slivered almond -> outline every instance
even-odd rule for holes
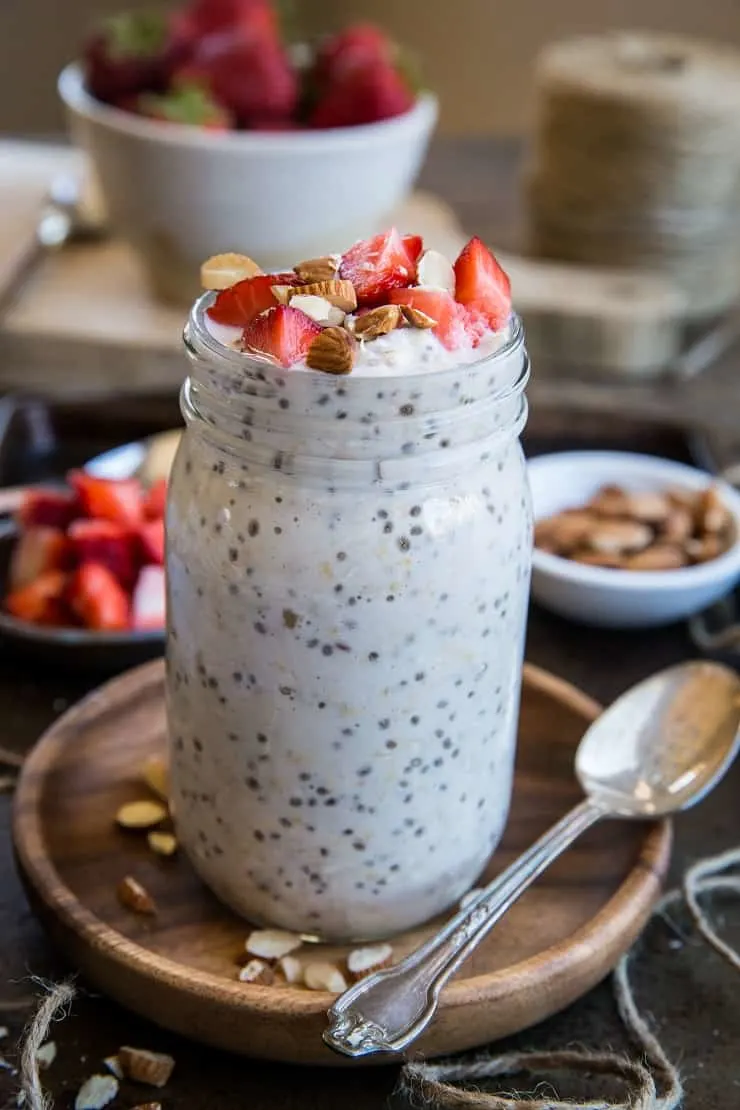
[[[163,801],[167,803],[169,799],[169,769],[167,760],[159,755],[151,755],[144,763],[141,774],[144,784]]]
[[[155,901],[145,888],[132,876],[127,876],[118,883],[117,894],[119,900],[124,907],[142,915],[154,915],[157,911]]]
[[[159,1088],[165,1086],[171,1076],[175,1066],[175,1059],[169,1055],[148,1050],[129,1046],[120,1046],[118,1053],[118,1058],[123,1072],[126,1077],[135,1081]]]
[[[326,962],[317,961],[307,964],[304,969],[304,984],[309,990],[325,991],[337,994],[344,992],[347,988],[346,980],[338,967]]]
[[[301,947],[303,943],[301,936],[285,931],[273,929],[254,930],[246,940],[245,946],[246,952],[250,955],[271,961],[278,960]]]
[[[120,807],[116,815],[116,823],[123,828],[133,830],[144,830],[152,828],[160,823],[168,817],[168,809],[160,802],[147,799],[127,803]]]
[[[147,837],[148,844],[151,850],[157,855],[164,857],[172,857],[177,852],[178,844],[176,837],[172,833],[164,831],[153,830],[148,832]]]
[[[330,303],[326,298],[308,294],[299,294],[291,297],[289,302],[291,306],[302,311],[316,322],[325,326],[341,325],[345,318],[345,311]]]
[[[417,308],[410,306],[401,306],[401,312],[406,322],[411,326],[417,329],[429,329],[437,326],[438,321]]]
[[[393,950],[391,945],[385,943],[377,945],[358,948],[349,953],[347,960],[347,968],[351,981],[355,982],[391,964],[393,955]]]
[[[200,270],[201,284],[203,288],[211,290],[221,290],[229,287],[244,279],[253,277],[262,273],[261,268],[248,256],[236,253],[224,253],[213,256],[203,263]]]
[[[303,966],[300,960],[296,957],[292,955],[287,955],[278,960],[276,967],[276,971],[280,974],[287,984],[297,985],[303,982]]]
[[[274,980],[274,974],[273,970],[268,963],[261,959],[256,958],[249,961],[245,966],[240,969],[238,977],[241,982],[264,985],[271,985]]]
[[[417,284],[443,290],[453,295],[455,291],[455,271],[449,259],[443,253],[433,250],[427,250],[422,255],[417,266]]]
[[[356,357],[357,342],[354,336],[341,327],[334,326],[326,328],[314,339],[309,348],[306,358],[306,363],[310,368],[334,374],[345,374],[350,372],[355,363]]]
[[[75,1110],[101,1110],[116,1098],[119,1090],[118,1080],[113,1075],[92,1075],[81,1086],[76,1096],[74,1106]]]
[[[294,267],[294,271],[303,282],[314,283],[331,280],[335,278],[339,268],[340,256],[329,255],[319,258],[307,260],[300,262]]]
[[[403,318],[401,310],[397,305],[385,305],[373,309],[355,318],[353,331],[356,336],[363,340],[369,340],[391,332],[400,326]]]

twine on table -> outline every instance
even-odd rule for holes
[[[36,980],[47,991],[25,1031],[21,1049],[20,1062],[21,1084],[17,1104],[27,1110],[51,1110],[51,1102],[44,1091],[41,1083],[38,1056],[39,1049],[47,1041],[52,1022],[66,1017],[76,992],[71,983],[49,984]]]
[[[408,1063],[402,1070],[399,1086],[413,1104],[449,1110],[655,1110],[675,1110],[682,1104],[683,1088],[679,1074],[637,1005],[630,976],[630,966],[639,949],[639,941],[619,962],[613,974],[613,988],[619,1014],[630,1039],[641,1054],[641,1060],[632,1060],[616,1053],[583,1050],[515,1052],[500,1055],[486,1054],[472,1058],[438,1063]],[[724,873],[740,866],[740,847],[697,862],[686,871],[680,888],[670,891],[656,904],[651,918],[666,917],[668,910],[685,904],[703,940],[736,970],[740,971],[740,954],[719,936],[700,903],[701,897],[719,892],[740,895],[740,876]],[[518,1075],[546,1076],[566,1072],[619,1080],[626,1089],[625,1097],[617,1102],[601,1097],[575,1102],[548,1095],[488,1092],[477,1087],[480,1081]]]

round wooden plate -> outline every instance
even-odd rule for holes
[[[249,927],[219,903],[199,881],[184,858],[162,859],[150,853],[144,836],[118,830],[113,819],[120,804],[144,796],[138,772],[147,756],[165,747],[164,670],[160,660],[116,678],[66,713],[43,737],[26,762],[15,797],[14,836],[17,857],[33,904],[54,940],[89,981],[123,1005],[171,1029],[214,1046],[259,1057],[335,1066],[343,1061],[323,1045],[321,1036],[331,996],[294,987],[245,985],[236,979]],[[517,903],[443,992],[436,1022],[415,1048],[431,1056],[476,1046],[534,1024],[574,1001],[604,977],[640,932],[660,891],[670,854],[670,825],[609,822],[585,834]],[[575,688],[533,667],[525,667],[518,756],[512,812],[505,836],[485,875],[492,877],[578,800],[580,792],[572,772],[573,750],[599,706]],[[155,918],[140,917],[121,907],[115,894],[116,883],[127,873],[136,876],[154,896],[160,910]],[[394,952],[400,957],[431,931],[430,926],[394,940]],[[316,949],[315,958],[342,959],[341,949]]]

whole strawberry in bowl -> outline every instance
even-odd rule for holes
[[[298,257],[309,258],[380,231],[407,196],[415,180],[437,118],[437,98],[419,88],[406,53],[380,28],[361,22],[314,43],[288,41],[272,0],[191,0],[167,16],[130,12],[107,21],[85,45],[80,61],[65,68],[58,82],[74,138],[91,158],[114,229],[136,248],[154,294],[172,302],[189,303],[197,292],[199,262],[229,246],[279,271]]]

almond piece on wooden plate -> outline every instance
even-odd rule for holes
[[[356,982],[383,968],[390,966],[392,962],[393,950],[390,944],[383,943],[376,945],[361,947],[350,952],[346,962],[350,980]]]
[[[401,312],[403,317],[407,324],[417,329],[430,329],[437,326],[438,321],[419,309],[411,306],[401,306]]]
[[[76,1096],[74,1106],[75,1110],[101,1110],[116,1098],[119,1090],[119,1081],[112,1075],[92,1075],[81,1086]]]
[[[715,534],[723,532],[729,525],[731,521],[731,516],[715,486],[710,486],[699,495],[696,505],[695,517],[697,526],[700,531]]]
[[[120,902],[124,907],[142,915],[154,915],[157,911],[156,903],[145,887],[132,876],[128,875],[121,880],[117,887],[117,895]]]
[[[336,994],[343,993],[347,988],[345,977],[337,966],[327,962],[316,961],[305,965],[303,980],[306,987],[311,990],[324,991]]]
[[[456,280],[453,265],[445,255],[431,248],[423,253],[417,265],[417,285],[445,291],[454,296]]]
[[[126,1078],[145,1084],[159,1088],[165,1086],[171,1076],[175,1066],[175,1061],[173,1057],[166,1054],[129,1046],[121,1046],[118,1051],[118,1056],[121,1067]]]
[[[302,984],[303,979],[303,966],[301,961],[296,957],[292,955],[286,955],[279,959],[276,966],[276,972],[287,984],[294,985]]]
[[[147,830],[158,825],[168,817],[168,808],[163,803],[149,799],[143,799],[122,805],[116,813],[116,822],[120,827],[129,830]]]
[[[356,361],[357,347],[357,342],[354,336],[341,327],[327,327],[312,342],[306,356],[306,363],[310,368],[334,374],[345,374],[350,372]]]
[[[665,570],[678,569],[687,565],[688,559],[686,552],[679,547],[674,545],[658,543],[625,558],[624,565],[627,569],[635,571]]]
[[[151,755],[146,760],[141,769],[141,777],[143,781],[149,788],[162,802],[169,803],[169,768],[168,761],[162,755]]]
[[[274,961],[295,951],[302,946],[303,940],[300,935],[276,929],[254,930],[248,937],[245,943],[245,949],[248,954],[265,960]]]
[[[629,553],[638,551],[648,546],[653,538],[652,530],[646,525],[636,521],[616,520],[600,520],[586,536],[584,541],[592,550],[609,554]]]
[[[353,330],[355,335],[361,340],[371,340],[382,335],[387,334],[399,327],[402,321],[403,317],[400,307],[395,305],[384,305],[372,309],[355,318]]]
[[[291,306],[303,312],[316,322],[324,326],[332,326],[341,325],[345,318],[344,310],[334,305],[325,298],[311,294],[298,293],[288,300]]]
[[[274,972],[271,966],[264,960],[257,958],[252,959],[240,969],[238,977],[241,982],[263,985],[271,985],[274,981]]]
[[[175,835],[169,832],[156,830],[148,831],[147,837],[147,841],[150,848],[155,854],[167,858],[175,855],[178,848],[178,843]]]
[[[200,272],[201,284],[204,289],[217,291],[228,288],[240,281],[262,274],[262,270],[252,259],[245,255],[237,253],[230,252],[216,255],[211,257],[202,264]]]
[[[294,271],[303,283],[314,283],[332,280],[336,277],[341,259],[339,255],[329,255],[318,258],[302,261],[294,266]]]

